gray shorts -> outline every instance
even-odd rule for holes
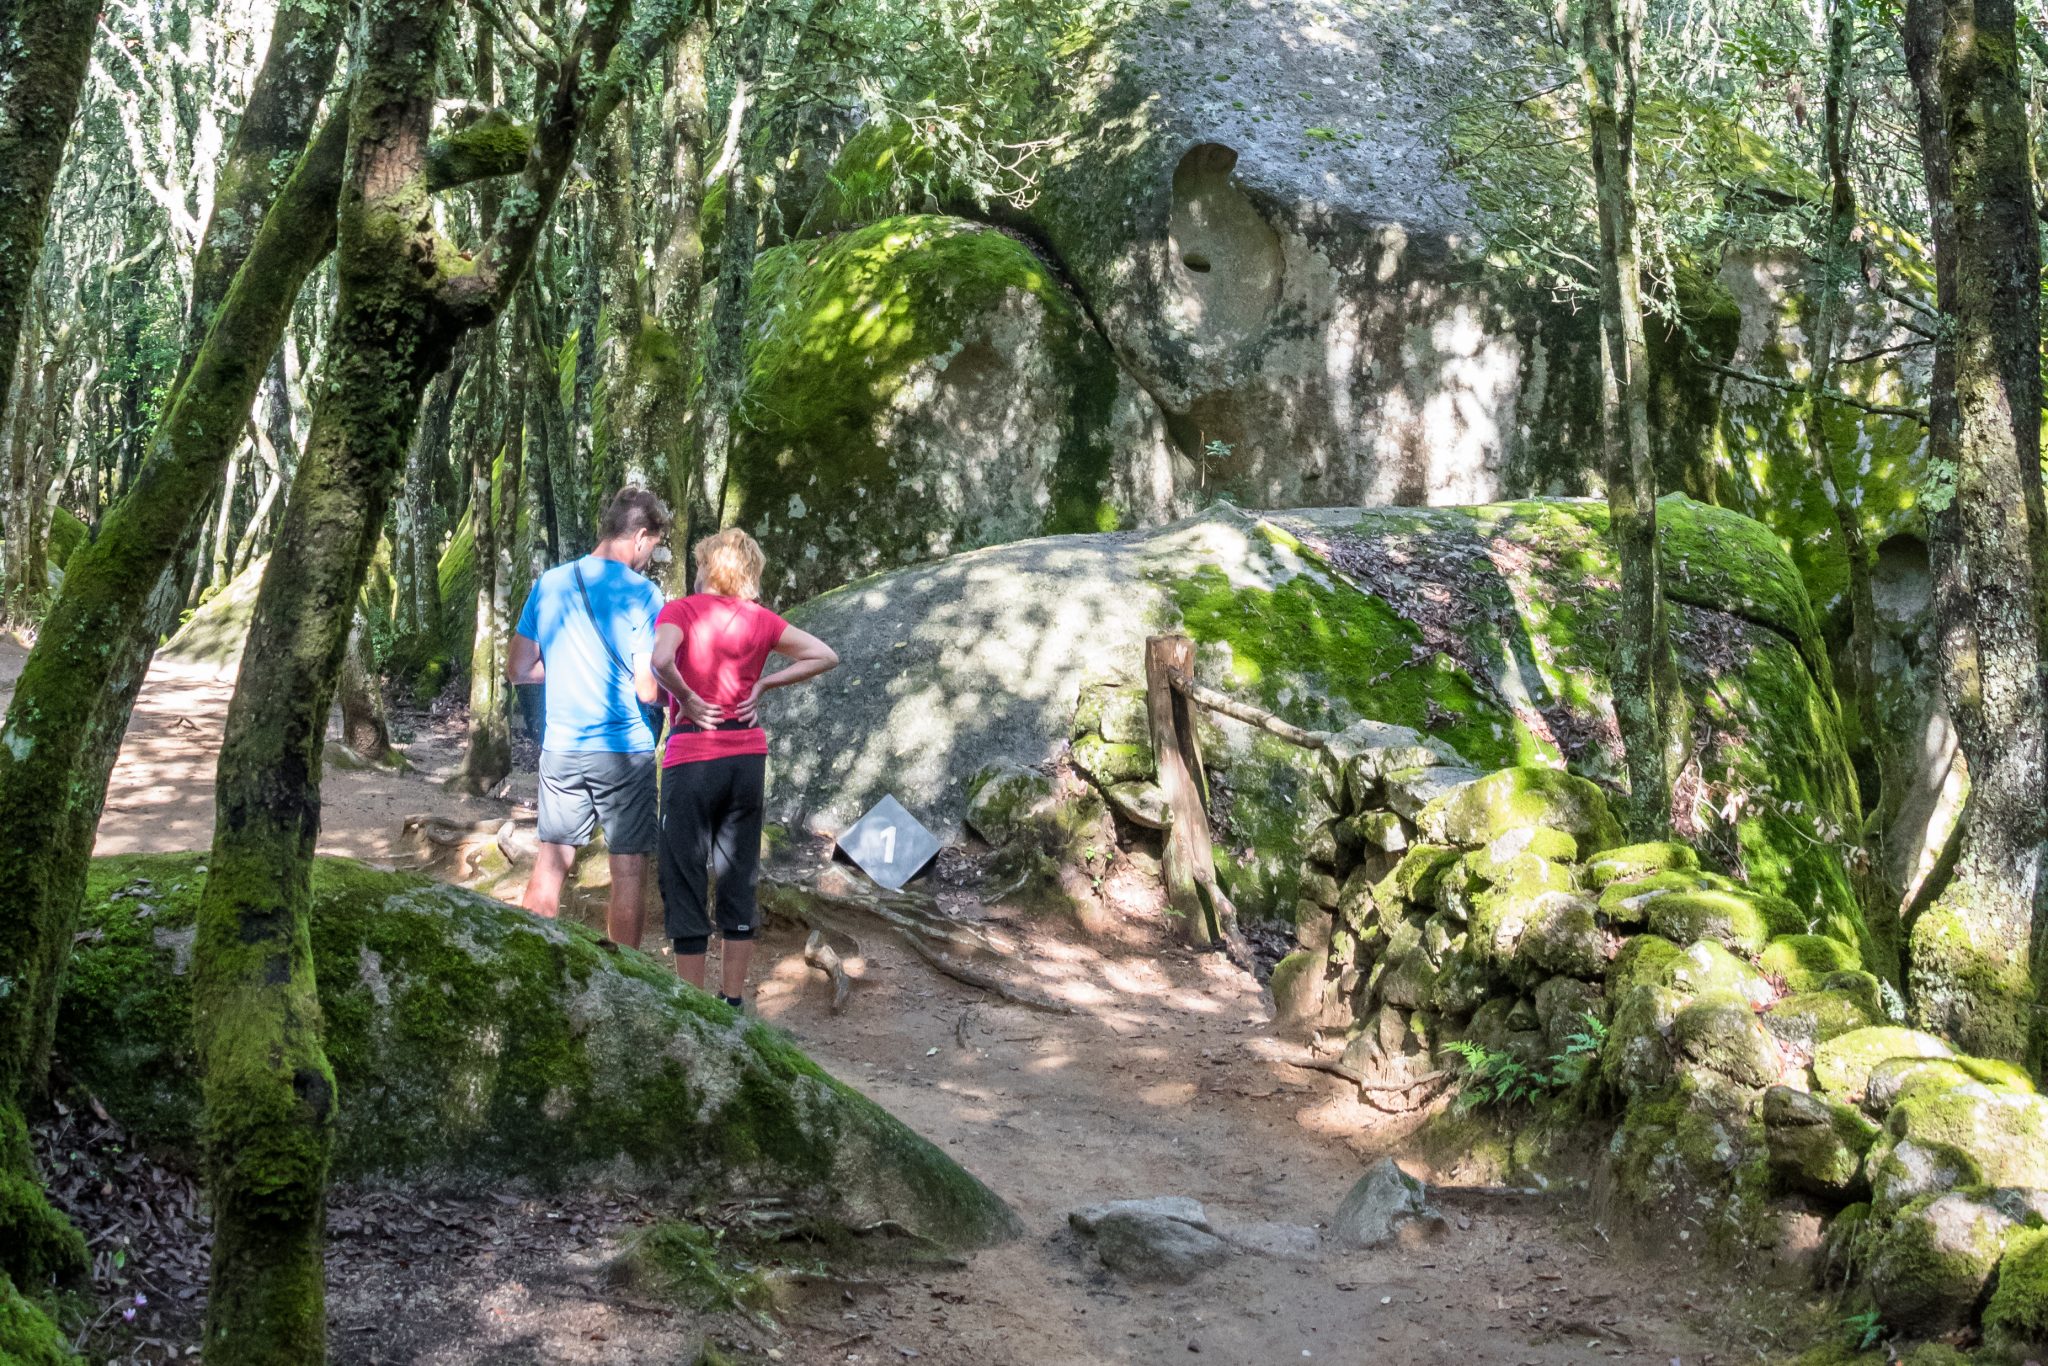
[[[537,836],[540,842],[580,847],[587,844],[601,823],[611,854],[642,855],[654,852],[659,838],[655,753],[543,751],[540,758]]]

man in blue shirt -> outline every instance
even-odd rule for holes
[[[643,925],[642,897],[648,858],[658,843],[655,750],[658,738],[642,706],[654,706],[660,694],[650,666],[656,618],[664,602],[658,587],[643,575],[668,531],[671,517],[659,498],[644,488],[626,487],[614,498],[601,519],[598,545],[589,556],[542,573],[528,596],[508,650],[508,676],[513,683],[546,683],[538,810],[539,854],[522,903],[528,911],[551,919],[558,914],[561,889],[576,854],[601,824],[611,859],[607,933],[612,942],[638,947]]]

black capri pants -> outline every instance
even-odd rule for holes
[[[663,771],[659,879],[664,908],[665,931],[680,956],[705,954],[712,929],[711,907],[707,905],[707,868],[715,877],[716,924],[722,938],[733,941],[754,939],[758,922],[755,895],[763,823],[766,755],[742,755],[674,764]]]

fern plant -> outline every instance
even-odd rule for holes
[[[1462,1111],[1480,1107],[1505,1108],[1532,1103],[1541,1098],[1570,1089],[1584,1079],[1604,1045],[1607,1034],[1605,1023],[1588,1011],[1580,1013],[1580,1027],[1567,1037],[1562,1051],[1536,1063],[1525,1063],[1511,1053],[1468,1040],[1449,1041],[1446,1046],[1463,1060],[1465,1083],[1457,1104]]]

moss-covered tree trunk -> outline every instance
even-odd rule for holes
[[[0,1110],[8,1110],[40,1083],[52,1026],[56,984],[66,956],[107,782],[134,699],[157,640],[153,628],[178,606],[179,565],[194,543],[227,450],[239,439],[258,380],[285,327],[300,280],[325,253],[339,179],[341,139],[315,146],[287,191],[186,380],[173,397],[129,493],[104,519],[98,536],[73,555],[61,590],[23,669],[0,738],[0,980],[9,988],[0,992]],[[0,1208],[0,1248],[39,1246],[44,1236],[27,1226],[41,1217],[17,1199]],[[7,1176],[27,1179],[26,1167],[13,1167]]]
[[[11,375],[46,233],[50,203],[87,70],[100,0],[0,0],[0,113],[0,377]],[[0,424],[7,420],[7,394],[0,388]]]
[[[480,453],[478,465],[472,468],[472,517],[475,613],[469,664],[468,736],[463,763],[453,785],[476,796],[490,793],[511,770],[511,688],[505,673],[509,629],[509,594],[516,537],[525,432],[523,383],[516,380],[499,390],[501,410],[494,445]]]
[[[1672,764],[1684,726],[1676,719],[1675,667],[1669,645],[1657,550],[1656,484],[1649,415],[1650,371],[1641,299],[1633,136],[1643,18],[1642,0],[1580,0],[1578,56],[1585,90],[1599,224],[1604,401],[1604,475],[1621,587],[1612,680],[1616,714],[1626,752],[1633,823],[1646,835],[1669,829]]]
[[[1910,929],[1910,983],[1914,1016],[1975,1054],[2041,1062],[2043,1021],[2039,945],[2048,913],[2048,699],[2044,699],[2044,643],[2048,643],[2048,524],[2040,467],[2039,246],[2013,0],[1910,0],[1905,30],[1909,68],[1920,99],[1920,136],[1933,226],[1940,314],[1931,407],[1930,467],[1953,479],[1954,496],[1929,512],[1943,688],[1969,770],[1970,793],[1957,866],[1947,886]]]
[[[543,107],[525,172],[492,237],[473,256],[458,251],[435,231],[428,161],[438,68],[421,55],[440,50],[454,0],[379,0],[365,9],[348,109],[348,173],[337,216],[337,298],[313,422],[251,622],[218,767],[216,826],[194,949],[194,1021],[203,1080],[206,1169],[215,1222],[205,1348],[209,1363],[285,1365],[324,1360],[324,1198],[335,1102],[332,1071],[323,1052],[309,931],[311,862],[319,828],[321,759],[325,726],[357,601],[404,464],[426,388],[464,335],[494,318],[527,272],[586,118],[617,96],[602,77],[629,10],[623,0],[590,6]]]

